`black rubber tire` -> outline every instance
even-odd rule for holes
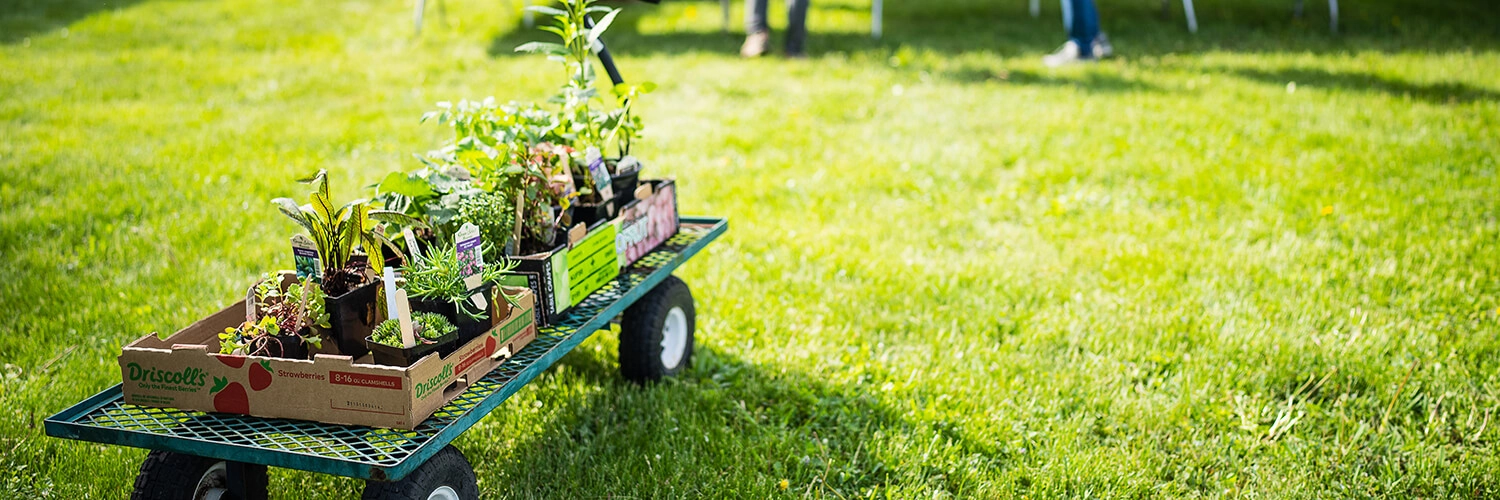
[[[451,445],[447,445],[425,463],[401,480],[392,482],[367,481],[361,498],[365,500],[426,500],[432,492],[443,486],[451,487],[462,499],[479,499],[476,476],[470,464],[459,450]]]
[[[150,452],[141,467],[131,496],[131,500],[192,500],[200,479],[217,463],[226,461],[159,450]],[[246,500],[265,500],[268,492],[268,469],[264,465],[242,464],[245,475]]]
[[[639,383],[655,381],[667,376],[674,376],[690,366],[695,343],[695,315],[694,300],[686,283],[674,276],[669,276],[625,311],[621,326],[619,353],[622,376],[628,380]],[[663,332],[668,314],[674,307],[683,309],[686,319],[687,332],[683,356],[676,366],[668,367],[661,361]]]

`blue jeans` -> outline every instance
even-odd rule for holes
[[[792,54],[799,54],[803,52],[807,33],[805,21],[808,8],[808,0],[787,0],[788,12],[786,51]],[[758,32],[769,31],[767,11],[769,0],[748,0],[746,4],[746,22],[747,34],[752,34]]]
[[[1067,20],[1069,35],[1070,39],[1076,43],[1081,57],[1092,57],[1092,42],[1099,34],[1100,30],[1098,13],[1093,0],[1061,0],[1070,6],[1070,15]]]

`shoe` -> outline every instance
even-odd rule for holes
[[[1092,42],[1092,52],[1094,57],[1100,59],[1111,57],[1113,53],[1112,47],[1107,37],[1107,35],[1102,32],[1096,36]]]
[[[740,53],[742,57],[749,58],[759,57],[765,54],[769,51],[770,34],[769,31],[760,31],[748,34],[742,46]]]
[[[1071,64],[1087,62],[1092,62],[1094,58],[1081,56],[1078,45],[1074,41],[1069,40],[1053,53],[1043,57],[1043,64],[1049,67],[1058,67]]]

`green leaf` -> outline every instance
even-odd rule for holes
[[[321,169],[311,176],[297,179],[297,182],[307,184],[316,184],[318,181],[323,180],[326,187],[326,169]]]
[[[359,241],[363,229],[360,223],[364,215],[363,211],[364,205],[355,207],[356,216],[342,219],[337,229],[337,235],[339,248],[336,253],[336,259],[330,262],[325,262],[325,266],[342,266],[347,263],[355,246]]]
[[[436,194],[428,183],[403,172],[392,172],[385,177],[376,188],[378,193],[394,193],[416,199],[432,196]]]
[[[615,18],[620,13],[620,9],[613,9],[603,16],[601,20],[595,23],[594,27],[589,31],[587,39],[590,45],[594,44],[611,24]]]
[[[530,42],[516,47],[515,52],[538,53],[565,56],[569,54],[568,48],[560,44],[548,42]]]
[[[312,213],[316,219],[321,219],[325,223],[329,223],[336,220],[333,207],[329,199],[325,183],[325,188],[321,190],[315,190],[310,195],[310,204]]]
[[[384,257],[382,243],[383,238],[376,239],[377,234],[372,232],[360,233],[358,239],[361,247],[363,247],[369,258],[369,265],[374,268],[379,268],[384,266]]]
[[[391,241],[383,235],[376,232],[371,232],[368,236],[376,248],[388,248],[392,251],[405,262],[408,260],[405,254]],[[381,260],[383,266],[383,257]],[[366,252],[369,252],[368,247]]]
[[[277,198],[272,200],[273,204],[277,205],[281,212],[296,222],[309,232],[313,232],[313,227],[307,219],[305,214],[298,204],[294,201],[288,198]]]
[[[426,228],[427,224],[416,218],[400,212],[385,210],[370,210],[367,215],[373,220],[390,223],[394,224],[419,228]]]
[[[524,9],[527,10],[546,15],[564,17],[568,15],[566,11],[547,6],[535,5],[537,6],[529,6]]]

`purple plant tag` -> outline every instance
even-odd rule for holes
[[[460,273],[465,279],[465,283],[470,290],[477,288],[481,285],[479,275],[483,267],[483,261],[481,239],[479,228],[471,223],[465,223],[460,228],[455,237],[457,255],[461,269]]]
[[[612,186],[612,180],[604,161],[602,155],[597,148],[591,147],[586,151],[586,156],[588,163],[588,169],[594,182],[595,187],[603,201],[608,201],[614,197]]]
[[[476,236],[476,237],[466,240],[458,242],[458,246],[457,248],[459,252],[467,252],[479,248],[481,243],[480,237]]]

